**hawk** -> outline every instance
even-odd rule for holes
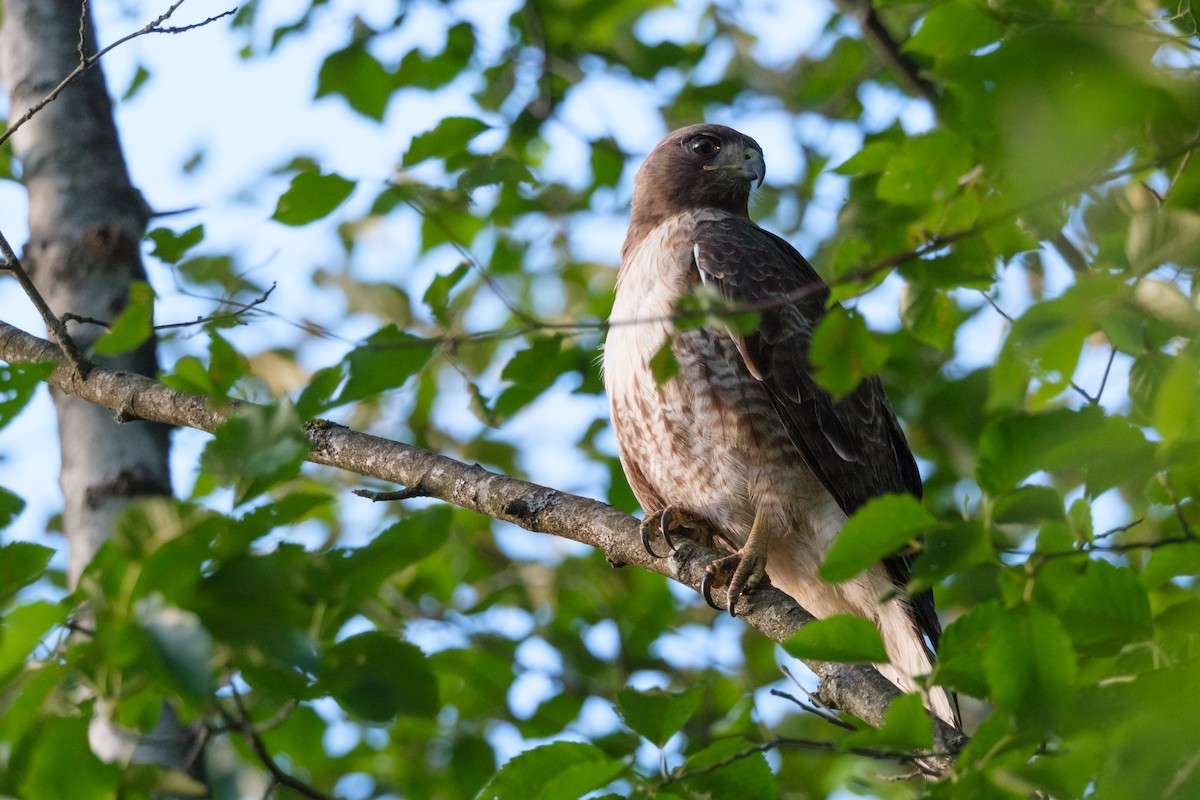
[[[891,662],[878,669],[903,691],[917,690],[913,677],[930,671],[941,630],[930,591],[908,596],[895,591],[910,578],[908,556],[891,557],[848,582],[834,585],[820,579],[818,566],[849,514],[875,496],[906,492],[920,498],[922,487],[914,459],[878,378],[865,379],[850,395],[836,401],[815,382],[808,355],[812,332],[826,310],[829,289],[797,249],[751,221],[747,209],[752,184],[763,182],[766,162],[754,139],[725,126],[706,124],[679,129],[658,143],[638,172],[604,356],[604,376],[621,462],[636,497],[647,513],[641,538],[651,554],[650,534],[659,530],[670,544],[672,532],[684,527],[730,553],[710,564],[701,590],[711,605],[713,583],[726,584],[730,614],[742,594],[753,590],[764,576],[816,617],[850,613],[870,619],[880,630]],[[758,330],[743,334],[720,325],[677,330],[672,321],[679,301],[700,286],[712,287],[732,306],[759,309]],[[956,725],[956,707],[947,691],[934,687],[925,697],[933,714]],[[670,347],[679,369],[660,385],[650,363],[665,345]]]

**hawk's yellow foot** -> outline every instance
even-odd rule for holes
[[[741,550],[715,560],[707,566],[701,585],[701,593],[708,604],[717,610],[721,608],[712,600],[712,588],[717,578],[732,573],[728,580],[724,582],[727,587],[727,607],[731,616],[736,616],[736,607],[740,597],[753,591],[759,584],[766,573],[768,535],[766,531],[762,511],[757,511],[748,538]]]

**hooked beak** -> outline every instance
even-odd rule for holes
[[[735,160],[731,163],[727,161],[723,163],[704,165],[703,169],[711,171],[716,170],[736,170],[740,176],[747,179],[761,187],[765,179],[765,161],[761,153],[753,148],[746,148],[743,152],[743,157],[740,163]]]
[[[761,153],[753,148],[746,148],[743,153],[744,161],[741,167],[742,174],[753,181],[757,187],[761,187],[765,179],[765,161]]]

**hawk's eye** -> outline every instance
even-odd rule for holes
[[[702,135],[694,138],[690,141],[689,146],[690,150],[697,155],[703,158],[711,158],[721,151],[721,144],[719,140],[711,136],[706,135]]]

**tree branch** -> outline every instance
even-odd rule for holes
[[[321,419],[305,425],[314,446],[307,460],[409,487],[419,487],[424,494],[530,530],[577,541],[603,550],[614,566],[633,565],[669,577],[699,592],[706,567],[718,554],[690,541],[681,542],[678,549],[660,560],[647,554],[640,543],[639,520],[604,503],[498,474],[430,451],[356,431]],[[60,390],[113,410],[125,419],[143,419],[214,432],[236,409],[250,404],[232,399],[219,406],[204,396],[177,391],[147,377],[95,367],[86,378],[79,377],[61,352],[52,344],[0,321],[0,359],[11,363],[52,362],[57,366],[47,381]],[[882,725],[889,703],[901,694],[897,688],[875,670],[861,665],[804,661],[822,682],[817,694],[823,705],[848,712],[876,726]],[[774,641],[782,642],[814,618],[787,595],[773,588],[763,587],[741,600],[739,617]],[[959,731],[934,718],[934,743],[938,753],[956,752],[967,740]],[[950,769],[950,758],[940,758],[938,770]]]
[[[93,66],[105,55],[117,47],[135,38],[152,33],[176,34],[204,26],[235,13],[236,8],[208,18],[198,23],[177,27],[164,27],[163,23],[171,16],[185,0],[176,0],[165,12],[142,28],[115,41],[90,56],[85,56],[82,17],[80,26],[81,34],[78,50],[80,60],[77,66],[40,101],[28,109],[0,135],[0,145],[4,144],[13,134],[43,108],[54,100],[72,83]],[[87,13],[86,2],[83,7],[83,14]]]
[[[871,0],[834,0],[843,15],[852,18],[857,22],[864,37],[884,62],[894,70],[898,82],[908,91],[925,99],[937,110],[939,98],[937,88],[921,74],[919,66],[906,54],[879,17]]]
[[[46,325],[51,335],[57,342],[66,358],[81,378],[86,376],[92,366],[82,354],[69,334],[63,321],[56,317],[35,286],[6,238],[0,232],[0,254],[5,258],[0,268],[11,273],[33,304]]]
[[[272,784],[268,791],[268,797],[274,786],[284,786],[305,797],[315,800],[334,800],[332,796],[324,793],[289,774],[279,766],[270,752],[249,715],[239,692],[231,680],[229,684],[237,711],[237,716],[232,715],[220,702],[214,704],[217,711],[230,729],[239,732],[271,776]]]

